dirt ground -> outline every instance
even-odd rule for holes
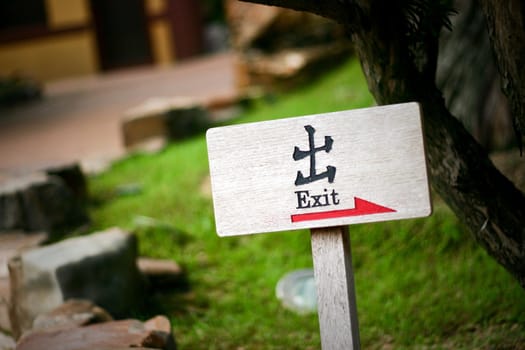
[[[109,160],[114,159],[125,154],[121,139],[120,122],[125,111],[140,104],[149,98],[158,97],[192,96],[204,99],[234,94],[235,90],[233,67],[234,58],[232,54],[224,53],[173,65],[169,67],[154,67],[130,69],[102,75],[53,82],[44,85],[44,99],[25,105],[7,109],[0,109],[0,179],[4,176],[26,172],[71,162],[78,161],[89,171],[94,170]]]

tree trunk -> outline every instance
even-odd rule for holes
[[[421,104],[424,116],[424,129],[432,186],[474,235],[477,241],[525,287],[525,196],[493,166],[484,150],[446,108],[441,92],[436,88],[435,77],[437,54],[437,36],[427,35],[420,41],[407,36],[406,12],[399,4],[387,1],[343,0],[326,0],[321,2],[313,0],[249,0],[255,2],[314,12],[339,21],[350,34],[367,80],[370,90],[379,104],[386,104],[417,101]],[[420,18],[422,24],[427,18]]]
[[[500,78],[489,39],[485,17],[476,0],[454,0],[454,7],[459,13],[451,18],[453,31],[443,31],[440,38],[440,43],[437,74],[437,85],[443,93],[446,105],[450,112],[460,120],[465,127],[484,148],[489,151],[507,148],[516,144],[516,140],[507,99],[501,90]]]
[[[487,0],[480,0],[482,7],[487,19],[489,35],[494,50],[502,80],[503,91],[509,99],[516,133],[521,147],[522,141],[525,136],[525,25],[525,3],[520,0],[509,0],[505,1]]]

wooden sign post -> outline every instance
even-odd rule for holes
[[[323,349],[360,349],[355,292],[351,260],[350,243],[347,225],[352,224],[430,216],[431,208],[423,141],[420,111],[417,102],[386,106],[215,128],[208,130],[207,139],[216,226],[219,237],[310,228],[315,275],[318,297],[318,309]]]
[[[314,274],[317,290],[318,312],[322,345],[322,349],[360,349],[360,343],[355,292],[350,245],[350,239],[347,226],[311,229],[311,241],[314,266]]]

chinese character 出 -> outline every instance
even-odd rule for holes
[[[336,170],[336,168],[332,166],[327,166],[325,171],[321,173],[316,173],[316,160],[315,156],[317,152],[324,151],[328,153],[332,150],[333,140],[331,136],[325,136],[325,145],[315,148],[314,137],[315,129],[310,125],[303,126],[308,134],[309,146],[309,150],[305,151],[301,150],[296,146],[294,148],[293,159],[297,161],[309,156],[310,158],[310,174],[306,178],[301,171],[298,171],[295,183],[296,186],[305,184],[325,178],[328,178],[328,182],[331,183],[334,181]]]

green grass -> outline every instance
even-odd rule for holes
[[[135,155],[116,163],[109,171],[90,179],[90,188],[93,199],[91,209],[94,230],[117,226],[132,230],[139,236],[141,254],[155,257],[173,259],[187,268],[189,289],[160,292],[150,296],[149,309],[141,317],[164,313],[171,319],[180,349],[320,349],[319,327],[316,314],[298,315],[281,307],[273,291],[279,278],[294,269],[312,266],[309,232],[302,231],[245,236],[219,239],[215,234],[211,199],[200,192],[208,171],[205,139],[201,136],[173,145],[156,155]],[[350,226],[362,346],[366,349],[525,349],[525,294],[515,281],[480,248],[441,201],[435,200],[434,214],[430,218],[354,226]],[[374,103],[368,92],[358,62],[350,61],[312,84],[273,101],[260,101],[235,122],[247,122],[370,106]],[[140,184],[141,191],[133,195],[116,195],[116,187],[125,184]],[[163,224],[149,226],[140,224],[140,216],[151,217]]]

